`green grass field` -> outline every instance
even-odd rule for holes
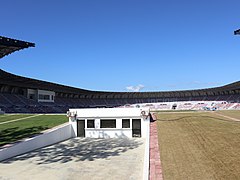
[[[68,121],[68,118],[64,115],[42,115],[34,117],[30,117],[34,115],[1,115],[0,118],[0,146],[18,141],[24,138],[30,137],[37,134],[41,133],[42,131],[53,127],[64,123]],[[23,117],[29,117],[31,118],[26,119],[18,120],[20,121],[6,123],[6,122],[14,120],[21,118],[25,118]],[[1,124],[1,123],[5,123],[6,124]]]
[[[194,180],[199,179],[232,179],[230,180],[240,179],[240,122],[233,121],[219,116],[212,112],[190,112],[188,113],[158,113],[158,136],[160,149],[160,153],[163,171],[163,176],[164,180],[181,180],[190,179]],[[233,115],[229,111],[228,116],[232,116],[237,117],[240,113],[240,111],[234,111]]]

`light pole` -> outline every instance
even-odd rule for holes
[[[234,35],[240,35],[240,29],[234,31]]]

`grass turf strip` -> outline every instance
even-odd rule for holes
[[[41,131],[45,130],[64,123],[68,121],[66,115],[42,115],[23,120],[9,123],[0,125],[0,146],[10,143],[18,141],[24,138],[30,137],[37,134],[41,133]],[[14,117],[17,119],[20,117]]]

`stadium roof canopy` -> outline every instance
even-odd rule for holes
[[[22,49],[30,47],[35,47],[35,44],[33,43],[28,42],[14,39],[9,38],[1,36],[0,37],[0,58],[4,58],[3,57],[12,53],[16,51],[22,50]]]
[[[240,35],[240,29],[234,31],[234,35]]]

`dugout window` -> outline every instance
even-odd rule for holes
[[[122,119],[122,128],[130,128],[130,119]]]
[[[116,128],[116,119],[101,119],[100,122],[100,128]]]
[[[88,119],[87,122],[87,128],[95,128],[95,120],[91,119],[92,120]]]

